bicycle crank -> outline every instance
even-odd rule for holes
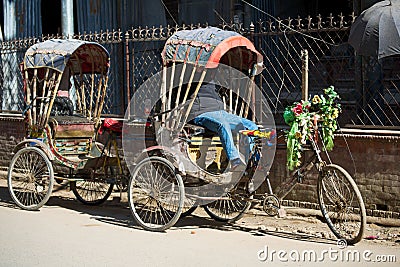
[[[280,202],[278,198],[274,195],[266,195],[263,201],[263,210],[270,216],[274,216],[278,215],[280,207]]]

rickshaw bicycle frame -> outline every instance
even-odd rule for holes
[[[234,33],[210,28],[177,32],[167,41],[163,52],[164,68],[162,74],[160,101],[161,127],[159,132],[163,132],[171,147],[159,145],[147,149],[148,156],[134,166],[129,186],[128,199],[134,218],[143,228],[153,231],[163,231],[175,224],[181,215],[189,214],[205,200],[209,202],[203,206],[211,217],[217,220],[232,222],[239,219],[249,209],[255,193],[251,190],[252,176],[258,169],[263,167],[259,160],[262,156],[260,142],[256,141],[245,173],[230,190],[220,186],[221,192],[216,196],[209,196],[195,190],[191,187],[214,182],[216,176],[224,177],[220,174],[213,175],[204,167],[198,167],[197,162],[201,162],[197,152],[193,149],[197,136],[204,139],[202,132],[195,126],[188,124],[187,119],[194,100],[206,76],[207,71],[223,62],[240,71],[250,73],[250,80],[254,82],[254,77],[257,73],[255,67],[262,62],[262,58],[247,39]],[[325,164],[319,154],[320,150],[316,142],[310,147],[315,156],[311,160],[319,172],[318,191],[320,204],[324,217],[337,237],[344,238],[351,244],[360,241],[365,223],[365,211],[360,194],[350,176],[341,168],[331,164]],[[268,177],[263,176],[269,190],[263,201],[266,212],[274,215],[280,206],[280,200],[273,194]],[[249,105],[241,106],[231,102],[235,98],[239,101],[239,94],[233,94],[231,89],[227,102],[233,112],[245,117],[250,116]],[[352,230],[355,236],[346,236],[346,231],[341,232],[347,225],[342,223],[353,217],[349,212],[359,211],[358,220]],[[186,102],[196,71],[199,79],[192,90],[191,101],[186,110],[180,107]],[[254,100],[253,92],[249,89],[243,100]],[[176,154],[181,150],[186,151],[187,160],[178,158]],[[332,206],[340,207],[347,212],[344,216],[336,210],[332,213]],[[194,174],[188,175],[191,162],[196,162]],[[350,181],[346,186],[346,192],[338,185],[341,181]],[[188,86],[183,90],[183,79],[189,75]],[[193,65],[191,74],[186,75],[187,65]],[[174,73],[180,73],[179,82],[175,84]],[[349,193],[353,198],[347,203],[348,194],[344,193]],[[215,143],[212,137],[208,140],[209,144]],[[297,175],[295,181],[300,180],[301,175]],[[198,180],[188,178],[198,176]],[[232,39],[241,41],[227,42]],[[303,168],[296,173],[303,173]],[[177,150],[172,147],[179,145]],[[182,63],[183,67],[177,68]],[[356,208],[351,207],[358,204]],[[240,60],[245,60],[244,64]]]
[[[305,159],[303,164],[293,171],[291,177],[289,177],[276,188],[276,194],[274,194],[270,181],[269,176],[265,176],[265,183],[267,188],[267,192],[261,196],[261,200],[263,209],[268,215],[273,216],[278,215],[281,207],[281,202],[294,188],[298,183],[302,183],[306,176],[314,168],[318,172],[317,189],[318,202],[325,222],[337,238],[345,240],[349,245],[357,243],[363,238],[363,234],[366,226],[366,212],[364,203],[360,192],[356,184],[350,174],[340,166],[332,163],[326,149],[321,150],[318,140],[321,140],[317,119],[314,125],[310,130],[309,137],[309,143],[304,146],[302,153]],[[250,172],[257,167],[257,158],[259,158],[260,148],[265,141],[263,138],[254,138],[255,145],[253,151],[249,164]],[[242,199],[249,195],[248,201],[254,201],[252,198],[256,192],[249,192],[243,195],[242,190],[232,198],[242,197]],[[322,158],[321,154],[324,150],[328,159],[328,163]],[[246,180],[245,188],[251,188],[250,180]]]
[[[252,81],[257,73],[256,66],[262,62],[262,58],[247,39],[234,33],[210,28],[177,32],[167,41],[163,51],[164,68],[162,74],[160,101],[161,127],[166,138],[170,137],[171,147],[160,145],[147,148],[147,156],[132,167],[132,176],[129,183],[128,200],[136,222],[144,228],[153,231],[163,231],[174,225],[181,216],[189,214],[198,206],[203,206],[211,217],[219,221],[233,222],[241,218],[254,200],[255,192],[252,188],[252,175],[260,168],[265,167],[258,160],[262,157],[260,139],[255,142],[245,174],[240,178],[233,188],[227,190],[222,186],[219,196],[208,196],[194,190],[188,192],[192,187],[214,182],[212,173],[196,165],[198,178],[197,182],[187,178],[191,162],[199,161],[198,156],[191,157],[192,151],[190,147],[197,142],[193,138],[203,135],[201,128],[187,123],[188,115],[201,85],[206,77],[207,69],[224,62],[229,66],[244,72],[243,66],[246,65]],[[360,242],[365,226],[365,208],[359,190],[350,175],[342,168],[333,164],[326,164],[320,155],[320,149],[316,141],[312,141],[309,147],[313,155],[303,167],[297,170],[289,188],[284,187],[281,191],[282,195],[278,197],[274,195],[267,175],[263,177],[267,185],[268,191],[262,200],[265,212],[275,216],[280,207],[280,201],[293,187],[295,182],[299,182],[314,165],[319,173],[318,184],[318,199],[323,216],[336,237],[345,239],[350,244]],[[229,106],[233,112],[245,117],[250,116],[248,106],[238,108],[237,102],[232,104],[232,99],[239,99],[239,94],[234,95],[230,89]],[[191,101],[186,110],[181,108],[182,103],[186,102],[196,71],[200,76],[192,91]],[[187,88],[181,93],[187,65],[193,65]],[[181,150],[187,151],[187,160],[174,156]],[[254,100],[253,92],[249,90],[242,100]],[[180,73],[178,84],[174,84],[175,73]],[[215,143],[212,137],[208,140],[209,144]],[[316,134],[319,134],[317,129],[309,129]],[[228,42],[230,38],[241,41]],[[201,202],[205,200],[209,201],[204,206]],[[241,59],[249,60],[244,65]],[[183,68],[178,68],[178,64],[183,64]],[[178,143],[179,149],[173,149]],[[238,61],[240,65],[233,65]],[[236,55],[233,51],[239,51]],[[234,57],[241,60],[233,60]],[[196,178],[196,174],[190,176]]]
[[[219,199],[203,207],[208,214],[216,220],[224,222],[233,222],[241,218],[249,208],[251,204],[261,204],[265,212],[271,216],[275,216],[279,214],[282,200],[291,192],[298,183],[302,183],[309,173],[314,167],[318,174],[317,187],[318,201],[322,215],[326,223],[337,238],[345,240],[349,245],[357,243],[362,239],[366,224],[366,211],[361,194],[356,184],[349,173],[340,166],[332,163],[328,155],[329,164],[321,156],[322,152],[318,142],[320,134],[319,128],[316,124],[310,131],[310,143],[304,147],[303,154],[305,161],[302,165],[292,172],[292,176],[289,177],[276,188],[276,194],[274,194],[268,174],[265,178],[264,182],[267,189],[266,193],[259,194],[253,188],[251,176],[259,166],[258,160],[261,156],[261,147],[267,144],[270,140],[260,137],[253,137],[254,146],[252,150],[245,174],[228,195]],[[190,209],[183,215],[187,215],[194,211],[197,206],[195,205]],[[249,131],[244,131],[243,134],[249,135]]]

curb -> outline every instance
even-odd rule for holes
[[[394,227],[400,227],[400,219],[388,218],[369,216],[367,214],[367,223],[371,223],[383,226]],[[311,216],[316,217],[321,217],[322,215],[320,211],[318,210],[300,208],[284,207],[284,208],[287,213],[288,214],[302,216],[307,217]]]

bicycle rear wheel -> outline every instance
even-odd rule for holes
[[[130,208],[133,214],[135,221],[145,229],[152,231],[163,231],[173,226],[180,218],[185,197],[183,181],[180,175],[175,172],[175,167],[168,160],[156,156],[152,156],[141,161],[135,168],[133,172],[132,177],[129,183],[128,195]]]
[[[238,220],[243,217],[245,213],[250,209],[251,202],[245,199],[236,199],[229,193],[228,193],[220,199],[208,204],[203,206],[204,209],[210,217],[217,221],[224,222],[234,222]]]
[[[54,173],[52,164],[47,155],[43,151],[36,147],[25,147],[18,151],[13,157],[10,164],[8,174],[8,186],[10,194],[15,203],[21,208],[27,210],[38,210],[47,202],[51,195],[54,182]]]
[[[112,193],[114,184],[110,183],[106,183],[99,181],[95,179],[88,180],[76,181],[71,182],[71,187],[72,191],[77,199],[83,204],[92,206],[99,205],[105,202]]]
[[[321,211],[326,223],[337,238],[346,240],[347,244],[354,244],[358,242],[362,239],[366,223],[366,212],[363,200],[360,192],[356,184],[348,172],[338,165],[330,164],[323,168],[319,175],[317,191],[318,189],[318,197]]]
[[[189,196],[185,196],[184,203],[183,202],[182,212],[180,217],[183,218],[189,216],[197,209],[198,205],[196,199],[196,198]]]

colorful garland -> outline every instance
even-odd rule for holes
[[[338,94],[335,91],[333,86],[331,86],[324,90],[324,95],[314,95],[311,101],[303,101],[297,102],[285,109],[284,116],[285,121],[291,128],[287,135],[287,165],[289,170],[293,170],[301,165],[301,155],[302,147],[311,136],[311,130],[313,126],[313,122],[315,117],[322,122],[322,140],[324,145],[324,149],[328,151],[332,150],[334,146],[333,140],[334,138],[334,133],[337,128],[337,119],[341,109],[340,104],[336,102],[339,98]]]

